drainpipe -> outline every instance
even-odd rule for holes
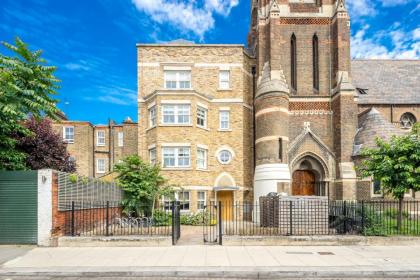
[[[252,66],[251,73],[252,71],[252,82],[253,98],[252,102],[253,106],[253,162],[254,166],[253,167],[255,171],[256,161],[256,149],[255,145],[256,137],[256,126],[255,128],[256,123],[255,110],[255,101],[256,87],[255,83],[256,71],[256,66]]]
[[[92,126],[92,143],[93,159],[93,163],[92,161],[93,167],[93,177],[96,177],[96,156],[95,158],[96,153],[95,138],[95,132],[96,134],[95,126]]]
[[[391,123],[394,123],[394,115],[393,117],[394,113],[393,115],[394,111],[394,104],[391,104],[391,112],[390,113]]]
[[[114,129],[113,123],[111,119],[110,118],[108,122],[109,134],[109,145],[108,150],[109,168],[109,173],[110,171],[111,173],[114,160],[114,153],[113,136],[113,127]]]

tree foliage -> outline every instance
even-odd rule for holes
[[[145,162],[137,155],[133,155],[124,159],[122,162],[115,165],[115,170],[118,174],[117,179],[119,186],[124,190],[124,197],[123,202],[124,212],[128,215],[134,215],[139,216],[152,214],[156,200],[163,195],[173,195],[173,188],[165,183],[167,183],[164,177],[160,174],[160,170],[159,166],[150,164]]]
[[[402,202],[406,193],[410,190],[416,191],[420,191],[420,124],[416,123],[409,134],[402,136],[393,136],[388,142],[378,138],[376,140],[377,148],[373,149],[363,149],[361,155],[366,158],[358,168],[363,178],[372,176],[374,180],[381,182],[381,186],[384,194],[392,196],[400,201],[399,208],[398,228],[400,229],[402,217]]]
[[[50,120],[46,118],[38,120],[32,117],[25,122],[25,126],[31,133],[26,135],[17,137],[18,141],[17,149],[27,154],[26,161],[26,167],[35,170],[46,168],[48,168],[71,173],[76,171],[76,166],[75,161],[72,161],[60,134],[54,132]]]
[[[387,142],[379,138],[376,139],[377,148],[373,149],[364,149],[361,156],[366,157],[359,168],[362,177],[367,177],[372,176],[374,180],[380,181],[385,194],[389,194],[398,199],[404,198],[405,193],[410,190],[420,191],[420,127],[417,123],[413,128],[411,133],[403,136],[394,136]]]
[[[22,135],[26,135],[30,132],[21,124],[30,115],[39,118],[45,115],[55,119],[58,111],[56,106],[57,100],[53,98],[58,88],[58,80],[54,75],[55,67],[46,65],[46,61],[41,57],[42,51],[38,50],[32,52],[24,42],[17,37],[14,45],[4,42],[0,43],[14,56],[9,56],[0,53],[0,169],[12,170],[25,168],[25,162],[26,154],[16,149],[17,141],[14,136],[17,133]]]

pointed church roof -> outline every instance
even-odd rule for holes
[[[283,72],[282,70],[275,71],[271,71],[271,68],[269,62],[266,62],[263,67],[262,76],[257,88],[256,98],[263,95],[271,93],[277,93],[281,92],[287,94],[290,92]]]
[[[385,140],[389,140],[391,136],[395,135],[399,136],[404,134],[404,132],[397,128],[391,123],[384,118],[377,109],[372,108],[359,117],[363,118],[360,126],[356,134],[354,142],[353,152],[353,156],[359,156],[363,148],[376,148],[376,136]]]

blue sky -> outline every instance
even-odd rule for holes
[[[11,42],[15,36],[19,36],[34,49],[42,49],[49,63],[58,67],[56,74],[62,82],[59,92],[60,108],[73,120],[86,120],[96,123],[106,123],[109,117],[119,122],[127,116],[137,120],[136,43],[141,42],[153,43],[164,42],[181,38],[202,43],[240,43],[245,44],[249,25],[250,0],[91,0],[87,1],[53,0],[0,0],[0,40]],[[347,0],[352,19],[352,56],[356,58],[377,58],[418,59],[420,55],[420,5],[417,0]]]

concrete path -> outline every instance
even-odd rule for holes
[[[23,276],[61,277],[68,276],[85,278],[124,277],[180,277],[189,278],[202,277],[252,279],[260,278],[271,279],[319,279],[328,277],[336,279],[351,279],[380,278],[384,277],[420,279],[420,246],[329,246],[307,247],[287,246],[283,247],[259,246],[174,246],[172,247],[111,247],[73,248],[37,248],[0,266],[0,278],[10,277]]]
[[[20,246],[4,245],[0,245],[0,265],[15,258],[25,254],[34,248],[36,247],[32,246]]]

